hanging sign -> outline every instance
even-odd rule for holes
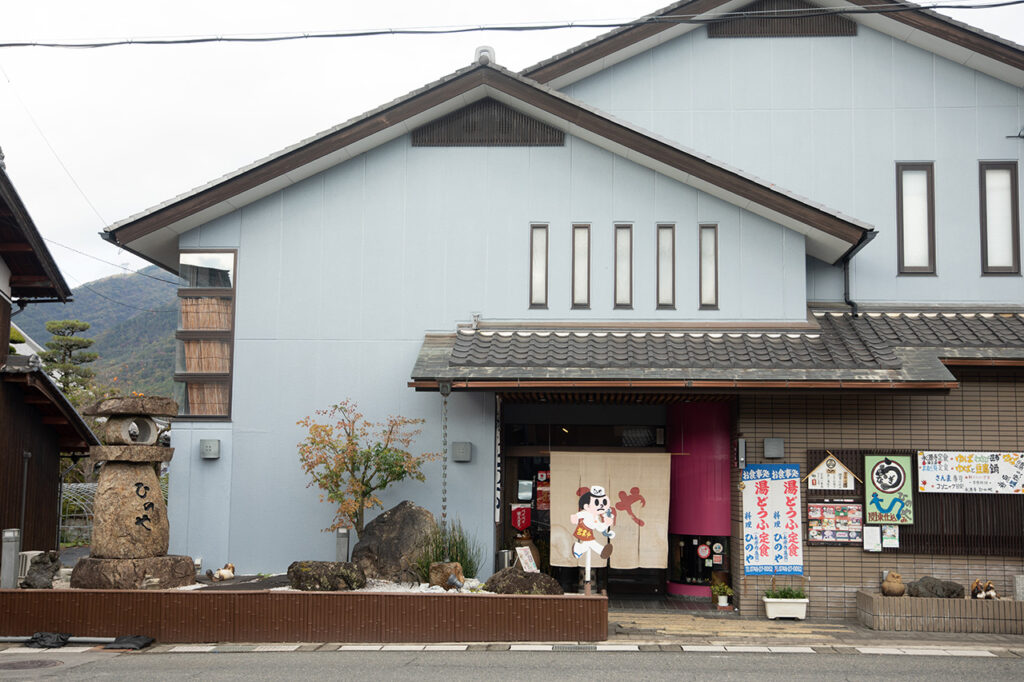
[[[913,523],[913,491],[911,479],[911,458],[907,456],[870,455],[865,457],[865,524],[894,524],[909,525]]]
[[[531,509],[529,504],[513,504],[511,510],[511,524],[516,530],[523,531],[530,527],[531,523]]]
[[[811,471],[807,478],[807,484],[808,490],[854,490],[856,478],[852,471],[848,468],[834,456],[829,455]]]
[[[918,488],[920,492],[935,493],[1010,494],[1024,494],[1024,453],[1002,452],[919,451],[918,456]]]
[[[800,487],[800,470],[797,464],[749,464],[743,473],[744,568],[746,575],[803,575]]]

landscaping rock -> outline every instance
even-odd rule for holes
[[[437,527],[433,515],[427,510],[408,501],[404,501],[366,524],[352,553],[351,561],[362,569],[366,577],[399,582],[420,582],[420,575],[416,569],[415,562],[428,536]]]
[[[24,580],[20,583],[20,587],[30,589],[52,589],[54,578],[61,568],[61,563],[56,551],[51,550],[32,557],[29,569]]]
[[[303,561],[296,561],[289,566],[287,572],[290,586],[294,589],[305,591],[341,591],[362,589],[366,584],[366,578],[362,570],[354,564],[349,562]]]
[[[964,587],[956,582],[941,580],[930,576],[926,576],[916,581],[911,582],[907,584],[906,594],[911,597],[957,598],[964,598]]]
[[[172,398],[153,396],[139,396],[137,397],[119,397],[103,399],[84,409],[82,413],[88,416],[143,416],[174,417],[178,415],[178,405]]]
[[[187,556],[172,555],[167,556],[127,559],[103,559],[88,557],[80,559],[76,564],[71,577],[71,587],[79,589],[135,589],[152,588],[167,589],[195,584],[195,568],[192,558]]]
[[[542,573],[527,573],[516,565],[500,571],[492,575],[485,585],[484,590],[499,594],[552,595],[561,595],[565,593],[556,579]]]
[[[458,562],[449,562],[447,563],[439,562],[430,564],[429,575],[429,586],[442,586],[445,590],[452,589],[459,589],[465,584],[466,580],[463,574],[462,565]],[[452,576],[457,583],[453,583]]]

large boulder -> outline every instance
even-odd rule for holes
[[[305,561],[295,561],[288,567],[287,572],[290,586],[294,589],[305,591],[341,591],[362,589],[366,584],[366,578],[363,571],[353,563],[347,562]]]
[[[501,594],[550,595],[561,595],[565,593],[556,579],[542,573],[529,573],[522,570],[517,564],[493,574],[484,587],[485,591]]]
[[[429,535],[437,527],[433,515],[427,510],[406,500],[366,524],[352,553],[351,561],[362,569],[366,577],[398,582],[420,582],[420,577],[415,562]]]
[[[195,580],[195,567],[191,557],[178,555],[156,557],[123,559],[102,559],[91,557],[82,558],[76,563],[71,576],[70,587],[81,589],[142,589],[146,587],[169,589],[194,584]]]
[[[907,596],[914,597],[955,598],[964,598],[964,586],[955,582],[942,580],[929,576],[925,576],[918,580],[908,583],[906,591]]]
[[[31,589],[52,589],[54,577],[60,570],[61,564],[56,551],[51,550],[32,557],[29,569],[24,580],[20,583],[20,587]]]
[[[466,581],[460,562],[437,562],[431,564],[429,568],[429,586],[442,586],[445,590],[454,589],[459,589],[463,587]]]

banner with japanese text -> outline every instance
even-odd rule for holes
[[[744,570],[746,575],[803,575],[800,485],[800,467],[796,464],[748,464],[743,473]]]
[[[963,452],[918,451],[918,488],[920,492],[933,493],[1008,494],[1024,494],[1024,452]]]
[[[587,552],[592,552],[591,559],[593,567],[609,566],[616,569],[667,568],[668,554],[668,513],[671,457],[669,453],[629,452],[554,452],[550,453],[551,489],[551,510],[550,563],[554,566],[584,566]],[[612,547],[605,559],[599,554],[609,543]]]
[[[908,525],[913,524],[913,485],[911,479],[911,458],[907,456],[870,455],[865,457],[865,524],[897,524]]]

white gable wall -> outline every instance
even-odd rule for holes
[[[231,423],[175,422],[170,506],[173,551],[204,557],[207,567],[233,561],[243,572],[283,571],[292,560],[334,558],[334,535],[322,532],[334,513],[305,482],[295,449],[303,434],[295,421],[346,397],[356,399],[367,416],[378,420],[393,412],[427,419],[417,448],[440,451],[440,399],[436,393],[417,393],[406,386],[426,330],[450,330],[479,312],[484,320],[709,320],[806,320],[805,257],[803,236],[570,136],[563,148],[413,148],[405,136],[181,236],[180,248],[238,248],[233,401]],[[455,492],[494,488],[494,407],[492,394],[454,394],[450,402],[449,440],[474,443],[473,463],[448,465],[449,518],[459,517],[485,546],[485,573],[489,573],[494,551],[492,496]],[[720,311],[700,311],[697,302],[697,232],[700,222],[717,222],[720,232]],[[677,225],[677,311],[657,311],[655,303],[655,227],[661,221]],[[634,224],[634,309],[625,311],[612,308],[613,231],[616,221]],[[592,310],[570,310],[571,223],[592,224]],[[549,223],[549,309],[532,311],[528,305],[529,228],[532,221]],[[397,485],[384,497],[386,508],[408,498],[440,515],[440,463],[427,466],[428,482]],[[223,456],[211,462],[198,459],[198,439],[220,437]]]
[[[1024,284],[1020,277],[981,277],[978,160],[1019,160],[1024,141],[1005,138],[1016,133],[1024,122],[1021,89],[862,26],[857,37],[756,39],[708,39],[702,28],[566,87],[569,95],[791,191],[875,226],[880,235],[855,258],[851,274],[855,299],[891,302],[1018,303],[1024,299]],[[899,161],[933,161],[935,165],[937,277],[897,276],[895,163]],[[808,268],[808,288],[813,300],[841,300],[842,285],[840,269],[814,266]]]

